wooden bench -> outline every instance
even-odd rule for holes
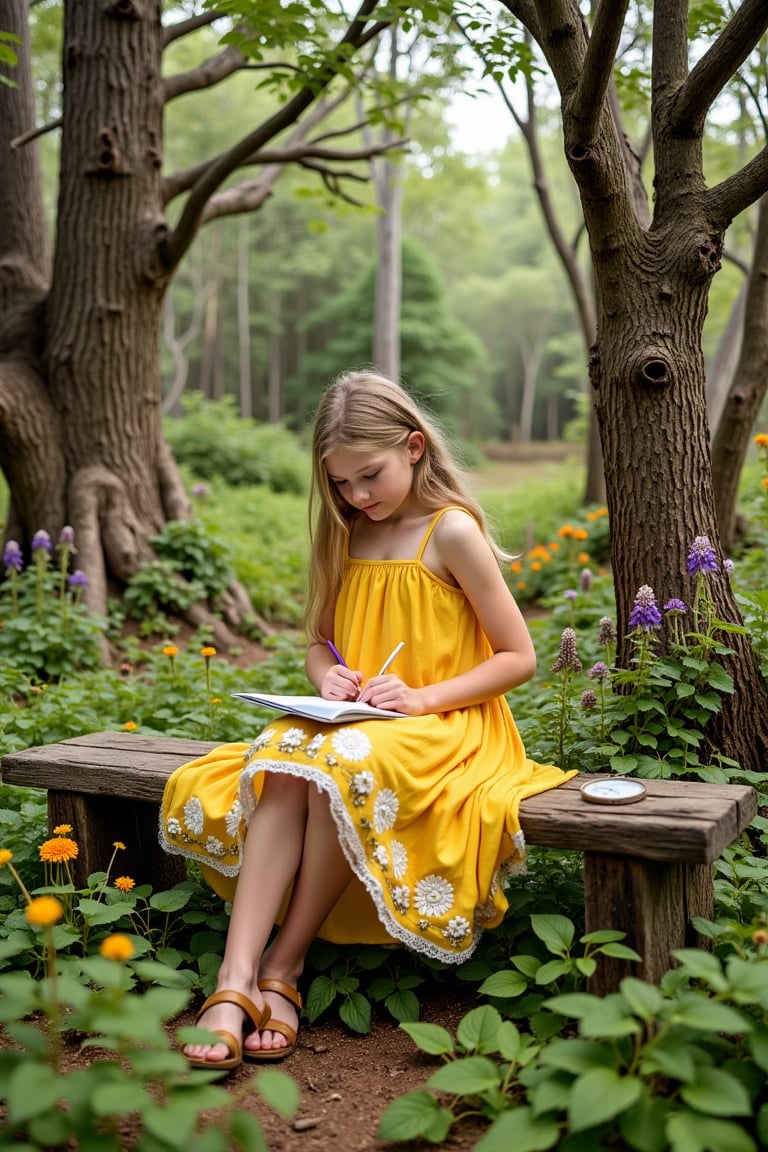
[[[646,781],[648,795],[638,804],[610,807],[585,802],[578,792],[584,777],[577,777],[562,786],[524,801],[519,811],[527,844],[582,852],[587,932],[608,927],[626,932],[626,942],[644,958],[639,965],[602,957],[589,989],[601,994],[616,988],[620,979],[630,972],[656,984],[669,967],[671,950],[698,943],[689,923],[694,916],[713,917],[713,862],[739,835],[757,812],[757,796],[752,787],[666,780]],[[151,884],[156,892],[186,878],[184,859],[166,854],[158,845],[158,809],[166,779],[177,766],[212,749],[213,743],[104,731],[6,755],[0,759],[0,773],[4,784],[47,789],[50,828],[70,823],[81,850],[75,868],[75,881],[81,885],[89,873],[105,869],[117,839],[127,846],[116,862],[117,872]]]

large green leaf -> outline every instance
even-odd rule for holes
[[[632,1077],[622,1077],[612,1068],[595,1068],[585,1073],[574,1083],[568,1110],[569,1122],[572,1131],[577,1132],[591,1128],[614,1118],[637,1102],[643,1090],[642,1080]]]

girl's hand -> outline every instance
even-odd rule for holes
[[[386,674],[373,677],[367,681],[360,697],[360,702],[364,702],[376,707],[401,712],[407,715],[417,716],[425,713],[422,691],[412,688],[395,675]]]
[[[357,698],[362,682],[362,673],[337,664],[332,666],[323,676],[320,695],[325,699],[332,700],[353,700]]]

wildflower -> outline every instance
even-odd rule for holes
[[[548,546],[549,551],[554,552],[558,552],[561,546],[559,541],[551,541]]]
[[[126,677],[132,674],[133,670],[133,665],[129,662],[125,661],[120,664],[119,671],[121,676]]]
[[[647,585],[642,585],[636,595],[629,619],[629,630],[640,629],[649,632],[659,627],[662,622],[662,616],[656,603],[655,594],[652,588]]]
[[[206,646],[202,648],[200,653],[204,658],[209,659],[215,656],[217,651],[215,647],[211,646]]]
[[[1,867],[9,863],[12,859],[13,854],[10,850],[6,849],[0,849],[0,867]]]
[[[121,841],[113,841],[113,847],[118,850],[125,850],[125,844]]]
[[[601,681],[607,679],[609,675],[609,670],[606,664],[602,661],[598,661],[591,667],[587,673],[588,679]]]
[[[516,574],[522,571],[522,564],[518,561],[514,561],[510,566],[510,571]]]
[[[768,932],[764,929],[757,929],[752,935],[753,942],[758,946],[768,944]]]
[[[617,639],[617,635],[614,624],[610,617],[604,616],[599,620],[598,641],[599,645],[614,644]]]
[[[218,705],[222,703],[222,698],[216,696],[212,696],[214,697],[211,697],[211,704],[216,705]]]
[[[197,483],[193,485],[191,492],[193,496],[199,499],[206,499],[210,494],[210,489],[208,485],[204,483]]]
[[[62,863],[75,859],[79,854],[79,846],[75,841],[67,837],[57,837],[46,841],[39,847],[39,857],[41,861],[49,863]]]
[[[707,536],[701,535],[695,538],[688,555],[687,564],[687,573],[692,576],[700,573],[715,572],[719,571],[719,567],[712,544]]]
[[[130,732],[136,731],[138,727],[137,723],[131,720],[126,722],[122,727],[122,731],[123,730]]]
[[[23,569],[23,557],[18,543],[14,540],[9,540],[6,544],[3,553],[3,563],[7,573],[14,572],[18,573]]]
[[[577,654],[576,643],[576,635],[574,629],[567,626],[562,632],[558,657],[552,665],[550,670],[557,672],[567,669],[577,673],[582,671],[583,666]]]
[[[68,583],[71,588],[76,589],[87,589],[89,583],[87,575],[81,569],[76,569],[68,578]]]
[[[591,571],[587,566],[580,571],[579,584],[582,591],[589,592],[591,588],[593,580],[593,575]]]
[[[768,489],[768,477],[764,477],[761,481],[761,486],[764,488]]]
[[[587,552],[580,552],[577,556],[577,560],[579,564],[586,565],[589,561],[590,557]]]
[[[34,535],[31,544],[32,551],[44,550],[46,552],[50,552],[51,548],[51,542],[49,534],[44,530],[39,530]]]
[[[566,600],[573,601],[577,598],[578,594],[574,589],[568,589],[564,591],[563,595]]]
[[[163,654],[169,658],[174,658],[178,653],[178,648],[174,645],[166,645],[162,650]]]
[[[723,562],[723,567],[726,573],[730,574],[734,570],[735,566],[734,561],[730,558],[726,558]]]
[[[764,433],[758,433],[754,438],[754,444],[759,447],[768,447],[768,434]]]
[[[115,888],[123,892],[130,892],[135,886],[135,882],[131,877],[125,876],[120,876],[115,879],[114,884]]]
[[[597,697],[594,691],[589,688],[582,693],[580,702],[583,710],[587,712],[592,710],[597,704]]]
[[[521,580],[517,582],[517,590],[523,592],[526,588],[526,582]]]
[[[73,827],[69,824],[62,824],[58,825],[53,829],[54,835],[59,836],[65,836],[73,831]]]
[[[25,916],[29,924],[35,927],[48,927],[58,922],[64,914],[64,908],[60,901],[54,897],[44,895],[33,899],[29,902],[25,910]]]
[[[540,571],[542,566],[540,561],[536,560],[531,563],[531,571]]]
[[[582,528],[575,528],[572,533],[573,539],[582,541],[588,539],[588,533],[586,529]]]
[[[665,613],[684,614],[688,611],[687,605],[681,600],[677,598],[672,598],[664,605],[663,610]]]
[[[134,954],[134,948],[132,942],[128,936],[122,933],[114,933],[103,940],[100,945],[99,950],[102,956],[108,959],[124,962],[130,959]]]
[[[74,544],[75,535],[72,527],[67,525],[62,528],[59,538],[59,544],[71,548]]]
[[[570,524],[564,524],[558,531],[558,535],[562,538],[568,538],[573,537],[574,533],[574,527]]]

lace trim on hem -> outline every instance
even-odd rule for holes
[[[476,928],[471,944],[462,951],[444,949],[408,930],[395,919],[386,903],[379,883],[371,874],[356,831],[334,780],[321,770],[313,770],[304,765],[283,761],[259,760],[246,765],[240,780],[240,799],[246,826],[259,806],[252,786],[253,777],[260,772],[272,771],[303,778],[310,781],[329,797],[330,810],[337,827],[341,847],[353,873],[366,889],[375,906],[379,919],[390,936],[416,951],[435,959],[454,964],[462,963],[474,953],[483,931]]]

